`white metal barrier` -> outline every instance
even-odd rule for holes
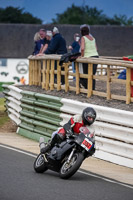
[[[133,112],[130,112],[122,110],[104,107],[99,106],[72,100],[68,99],[62,99],[61,102],[63,103],[63,107],[61,107],[61,111],[64,113],[68,113],[64,115],[62,115],[63,119],[62,125],[67,122],[70,116],[68,117],[67,114],[72,115],[75,114],[81,114],[83,109],[87,107],[92,107],[96,110],[97,114],[97,120],[94,125],[95,125],[95,132],[96,150],[95,157],[128,167],[133,168]]]
[[[67,113],[70,114],[77,114],[81,113],[84,108],[90,106],[94,108],[96,110],[97,114],[97,120],[102,121],[109,123],[123,125],[129,127],[133,127],[133,112],[126,111],[112,108],[109,108],[101,106],[85,103],[84,103],[77,101],[63,98],[61,101],[63,103],[63,107],[61,109],[62,111]]]

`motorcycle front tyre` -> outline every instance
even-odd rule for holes
[[[34,168],[35,172],[40,173],[41,173],[45,172],[48,168],[46,166],[45,160],[43,154],[40,153],[37,157],[35,161],[34,162]]]
[[[60,170],[60,174],[59,172],[61,178],[63,179],[67,179],[71,177],[73,175],[74,175],[81,165],[84,159],[84,155],[81,153],[74,153],[74,154],[70,162],[72,164],[68,165],[67,162],[67,160],[64,162]]]

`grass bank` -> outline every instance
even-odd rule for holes
[[[4,107],[5,102],[5,98],[0,98],[0,128],[6,123],[9,121],[9,118],[6,112],[5,111],[5,105]]]

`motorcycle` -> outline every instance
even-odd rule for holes
[[[83,161],[88,157],[93,155],[95,151],[95,143],[94,134],[90,133],[89,129],[87,127],[83,127],[81,128],[80,129],[80,134],[78,135],[75,134],[66,136],[66,140],[61,142],[59,145],[57,142],[53,148],[44,154],[40,153],[37,157],[34,162],[34,168],[35,172],[40,173],[42,173],[49,169],[51,170],[59,173],[60,178],[65,179],[67,179],[74,175],[76,172],[80,167]],[[44,143],[44,138],[40,137],[40,143]]]

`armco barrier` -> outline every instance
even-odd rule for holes
[[[60,116],[60,106],[61,108],[62,104],[60,101],[61,99],[57,97],[52,97],[48,95],[43,95],[38,93],[23,91],[18,88],[14,86],[8,87],[5,85],[3,85],[6,100],[6,104],[8,112],[9,117],[18,125],[18,129],[17,132],[22,135],[28,137],[32,139],[39,140],[40,136],[44,136],[46,141],[47,140],[51,138],[51,136],[52,132],[56,130],[60,125],[60,121],[62,121],[61,117]]]
[[[35,140],[39,140],[40,136],[44,136],[47,141],[51,136],[52,132],[56,130],[60,126],[67,122],[72,115],[76,114],[80,114],[85,107],[92,106],[96,110],[97,114],[97,119],[95,123],[95,130],[96,150],[95,157],[115,163],[132,168],[133,168],[133,113],[131,112],[110,108],[84,103],[77,101],[61,98],[63,99],[57,97],[28,91],[23,91],[18,88],[14,86],[7,86],[3,85],[7,108],[9,117],[18,125],[17,133]]]
[[[112,124],[119,124],[121,126],[133,127],[133,113],[131,112],[121,110],[117,109],[109,108],[96,105],[89,104],[87,103],[83,103],[78,101],[66,99],[63,98],[61,101],[63,104],[62,108],[61,106],[61,111],[71,114],[77,114],[81,113],[84,108],[88,106],[93,106],[97,112],[97,120],[109,123],[108,122]]]

